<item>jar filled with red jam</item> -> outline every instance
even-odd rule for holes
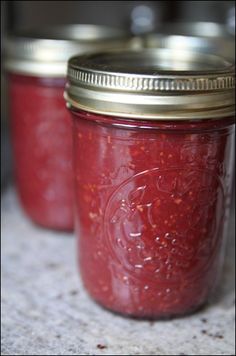
[[[68,81],[65,97],[73,116],[76,216],[80,270],[84,284],[88,292],[98,303],[115,312],[139,318],[166,318],[190,313],[205,304],[215,287],[219,278],[224,255],[225,235],[229,210],[233,162],[234,104],[234,67],[224,59],[211,55],[162,49],[158,50],[150,49],[145,51],[108,52],[75,57],[68,62]]]
[[[72,230],[73,224],[72,151],[71,118],[65,106],[63,95],[66,72],[66,64],[69,57],[73,55],[103,48],[121,47],[130,45],[130,40],[122,30],[92,25],[71,25],[65,27],[46,29],[38,32],[26,33],[16,36],[10,36],[6,41],[6,68],[8,73],[9,101],[10,105],[9,109],[11,125],[13,152],[15,167],[15,179],[21,202],[25,210],[33,221],[45,227],[62,230]]]

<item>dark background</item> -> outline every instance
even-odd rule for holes
[[[165,22],[173,23],[180,21],[184,22],[203,21],[217,22],[228,26],[234,22],[233,17],[234,1],[1,1],[1,32],[2,44],[6,34],[33,27],[43,27],[46,25],[55,25],[75,23],[86,23],[110,25],[124,28],[128,30],[135,28],[133,19],[135,12],[137,16],[141,17],[144,25],[141,31],[145,31],[151,30]],[[12,167],[11,160],[7,113],[6,82],[1,67],[1,187],[5,187],[10,181]],[[144,7],[140,11],[140,5]]]
[[[40,26],[58,24],[81,23],[87,23],[102,24],[126,27],[129,26],[132,10],[139,5],[144,5],[150,8],[154,15],[156,22],[183,21],[210,21],[222,23],[226,23],[230,8],[234,6],[234,1],[2,1],[3,13],[5,25],[10,30],[14,29],[25,28],[32,26]]]

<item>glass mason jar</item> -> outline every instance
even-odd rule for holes
[[[85,287],[93,298],[104,306],[116,312],[142,318],[161,318],[185,314],[194,311],[207,301],[217,282],[222,266],[226,230],[229,208],[233,161],[234,103],[234,68],[229,62],[216,56],[162,49],[149,51],[134,51],[114,52],[75,57],[69,61],[67,86],[65,97],[74,119],[74,145],[76,216],[80,270]]]
[[[223,56],[231,61],[235,61],[235,34],[231,32],[229,28],[226,26],[210,22],[200,22],[184,23],[179,22],[175,23],[168,23],[160,25],[155,32],[146,34],[142,36],[143,44],[144,48],[167,48],[177,50],[187,50],[198,51]]]
[[[64,102],[63,95],[66,72],[66,64],[69,57],[73,55],[103,48],[126,47],[131,44],[131,40],[122,30],[92,25],[70,25],[63,27],[57,27],[19,35],[7,38],[5,51],[6,57],[5,67],[8,73],[11,129],[16,183],[22,205],[33,221],[45,227],[56,229],[69,230],[73,228],[72,150],[72,142],[71,119]]]

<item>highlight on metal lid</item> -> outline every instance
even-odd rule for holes
[[[168,23],[158,26],[154,31],[142,35],[143,43],[143,48],[169,48],[173,49],[199,51],[205,53],[209,53],[219,55],[229,59],[230,60],[235,61],[235,37],[232,32],[230,32],[227,26],[211,22],[186,22],[184,23],[178,22],[176,23]]]
[[[38,29],[33,29],[19,33],[16,35],[10,35],[6,38],[4,50],[5,60],[5,67],[7,71],[31,75],[66,76],[66,63],[69,58],[74,55],[100,50],[105,50],[115,48],[126,48],[133,45],[135,41],[127,32],[121,29],[106,26],[82,24],[80,25],[72,25],[56,26],[48,28]]]
[[[234,91],[235,81],[234,77],[235,69],[232,63],[218,56],[188,51],[180,51],[169,49],[148,49],[144,50],[130,50],[122,51],[116,50],[79,56],[70,59],[68,66],[68,81],[65,93],[65,97],[69,105],[73,107],[103,114],[135,118],[158,119],[193,119],[214,118],[232,115],[234,111]]]
[[[158,32],[169,35],[172,34],[187,36],[205,37],[218,38],[232,38],[232,32],[229,31],[227,26],[222,24],[206,21],[186,22],[164,23],[158,26],[157,26],[156,30],[157,34]]]

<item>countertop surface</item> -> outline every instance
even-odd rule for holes
[[[229,234],[226,259],[223,276],[218,290],[210,304],[196,314],[183,318],[166,321],[139,321],[115,315],[103,309],[91,300],[83,289],[78,272],[75,252],[76,248],[74,234],[57,233],[38,228],[29,221],[20,208],[14,189],[9,187],[2,196],[2,341],[2,355],[184,355],[235,355],[235,302],[234,227],[232,218]]]

